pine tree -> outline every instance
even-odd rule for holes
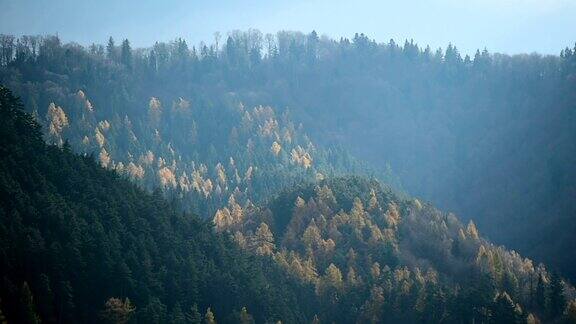
[[[41,273],[38,288],[38,292],[37,296],[39,304],[38,306],[39,313],[44,321],[47,322],[55,321],[53,306],[54,308],[54,298],[52,290],[50,281],[47,275]]]
[[[535,297],[536,305],[540,310],[544,310],[546,307],[546,286],[544,280],[543,275],[540,273],[538,277],[538,281],[537,284]]]
[[[121,49],[121,57],[120,55],[121,63],[124,64],[127,68],[131,69],[132,67],[132,53],[130,45],[130,44],[127,38],[122,42]]]
[[[566,299],[564,295],[564,288],[562,280],[556,272],[552,273],[549,287],[548,298],[549,305],[548,310],[550,315],[554,318],[561,315],[564,310],[566,306]]]
[[[114,41],[112,37],[110,36],[108,41],[106,49],[107,51],[107,57],[108,59],[113,61],[116,60],[116,50]]]
[[[196,324],[201,324],[202,322],[202,316],[199,312],[197,304],[193,304],[193,305],[190,310],[190,312],[186,314],[186,317],[189,323]]]
[[[176,324],[182,324],[189,323],[186,321],[186,317],[180,305],[181,304],[177,302],[174,307],[172,311],[171,319],[171,323]]]
[[[41,323],[40,318],[37,313],[35,307],[33,296],[27,283],[28,282],[24,282],[21,291],[21,296],[20,305],[22,309],[22,315],[26,323],[34,324],[35,323]]]
[[[496,298],[492,307],[492,321],[495,323],[517,323],[519,319],[516,312],[516,308],[514,302],[506,292],[498,294]]]

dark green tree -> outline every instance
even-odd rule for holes
[[[199,311],[198,308],[197,304],[193,304],[189,311],[186,315],[186,318],[189,323],[196,324],[201,324],[202,322],[202,316]]]
[[[555,272],[553,272],[550,279],[550,283],[548,289],[548,309],[549,315],[553,318],[560,316],[564,311],[566,307],[566,298],[564,294],[564,285],[560,276]]]
[[[127,68],[131,69],[132,67],[132,50],[129,43],[128,39],[124,39],[121,46],[121,57],[120,55],[121,63],[124,64]]]
[[[37,314],[34,299],[27,282],[24,282],[21,289],[21,296],[20,303],[22,310],[23,318],[23,322],[31,324],[36,324],[41,322],[39,315]]]
[[[107,57],[108,59],[113,61],[116,60],[116,49],[114,39],[110,36],[108,40],[108,42],[106,48]]]

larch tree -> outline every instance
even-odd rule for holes
[[[258,227],[254,236],[253,248],[256,254],[261,255],[272,255],[275,249],[275,247],[273,235],[269,228],[269,227],[266,223],[262,222],[259,227]]]
[[[248,312],[246,308],[247,307],[242,307],[240,314],[240,324],[254,324],[255,322],[253,317]]]
[[[215,316],[210,307],[208,307],[205,314],[204,319],[204,323],[207,324],[215,324],[217,323],[215,317]]]
[[[475,240],[478,240],[479,238],[479,234],[477,228],[475,224],[471,219],[467,226],[466,232],[468,235],[468,237],[470,237]]]
[[[340,270],[337,266],[332,263],[331,263],[326,270],[326,272],[324,278],[326,284],[332,287],[339,289],[342,287],[343,283],[343,279],[342,274]]]
[[[158,127],[162,114],[162,105],[159,99],[155,97],[151,97],[149,101],[149,110],[148,112],[149,116],[149,120],[151,124],[152,127]]]
[[[373,279],[376,280],[380,277],[381,271],[380,265],[378,262],[374,262],[371,267],[371,269],[370,271]]]
[[[526,320],[526,324],[540,324],[541,322],[534,314],[530,313],[527,317]]]
[[[274,141],[271,147],[271,152],[275,155],[273,156],[278,156],[282,148],[280,144],[278,142]]]
[[[105,308],[102,315],[105,319],[112,323],[117,324],[123,324],[128,322],[135,311],[136,307],[132,304],[128,298],[123,301],[119,298],[112,297],[107,300],[105,304]]]
[[[396,204],[394,203],[389,203],[388,205],[388,209],[385,215],[385,219],[389,227],[395,228],[399,225],[401,216]]]
[[[566,308],[565,315],[568,322],[569,323],[576,323],[576,300],[573,300],[569,302]]]
[[[50,103],[46,116],[46,120],[48,124],[49,135],[50,141],[54,144],[61,146],[63,142],[61,136],[64,129],[69,126],[69,121],[67,116],[64,111],[60,106],[56,106],[54,103]]]

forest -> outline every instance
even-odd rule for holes
[[[576,323],[575,259],[576,205],[576,132],[576,47],[563,49],[558,56],[492,54],[485,50],[464,58],[453,44],[439,50],[420,46],[413,41],[379,43],[362,34],[340,39],[296,32],[263,33],[252,30],[230,32],[225,39],[192,46],[180,39],[146,48],[133,48],[128,39],[87,46],[63,42],[56,36],[0,36],[1,151],[0,186],[0,323],[136,322],[167,323]]]
[[[220,147],[238,139],[237,147],[247,145],[241,131],[250,132],[251,125],[233,125],[210,107],[236,109],[241,105],[247,110],[260,106],[273,108],[276,120],[288,115],[290,122],[279,126],[278,137],[286,137],[285,127],[292,123],[297,137],[307,133],[313,145],[325,147],[333,165],[349,171],[349,154],[361,162],[370,175],[376,175],[395,188],[431,202],[468,220],[473,218],[490,238],[562,270],[574,280],[576,252],[571,247],[572,235],[576,230],[574,195],[576,191],[574,123],[576,95],[576,47],[563,49],[558,56],[490,54],[487,50],[477,51],[473,57],[462,57],[454,45],[435,50],[407,40],[402,46],[394,42],[378,43],[361,34],[338,40],[321,37],[316,33],[282,32],[273,35],[251,30],[231,32],[224,42],[215,38],[214,43],[189,46],[182,38],[168,43],[157,43],[151,48],[132,49],[128,40],[84,47],[74,43],[64,44],[55,36],[2,36],[0,43],[1,60],[0,81],[22,98],[29,112],[35,113],[44,124],[51,103],[63,108],[72,126],[55,129],[51,142],[70,137],[70,144],[82,152],[98,151],[94,130],[99,121],[112,123],[111,133],[125,129],[128,122],[139,143],[128,143],[128,134],[113,134],[103,148],[113,161],[128,162],[139,159],[145,149],[166,159],[166,151],[181,146],[183,160],[201,162],[210,169],[236,155]],[[79,89],[94,108],[93,116],[80,116],[83,103],[77,100]],[[148,112],[151,98],[159,99],[161,113]],[[307,139],[295,140],[295,149],[309,150]],[[188,139],[212,145],[186,146]],[[218,137],[211,132],[220,127],[229,127]],[[151,130],[163,140],[154,145]],[[200,139],[202,129],[212,133]],[[215,117],[225,123],[214,126]],[[80,144],[86,135],[88,144]],[[188,166],[187,176],[194,171]]]

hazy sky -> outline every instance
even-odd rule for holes
[[[401,0],[397,1],[359,0],[350,1],[328,0],[295,0],[289,1],[257,0],[237,1],[215,0],[210,1],[180,0],[151,1],[147,0],[0,0],[0,33],[19,34],[59,34],[63,40],[87,44],[93,42],[104,43],[109,35],[117,39],[127,38],[137,47],[150,45],[159,40],[167,41],[181,36],[193,44],[203,41],[212,42],[214,32],[220,31],[224,38],[229,30],[255,28],[265,33],[281,30],[315,31],[333,37],[351,37],[356,32],[362,32],[380,42],[387,42],[391,37],[400,43],[406,39],[413,39],[420,44],[429,44],[433,47],[445,47],[450,41],[465,53],[472,53],[477,48],[487,47],[491,52],[519,53],[526,52],[536,52],[548,54],[558,54],[561,49],[576,43],[576,0]]]

